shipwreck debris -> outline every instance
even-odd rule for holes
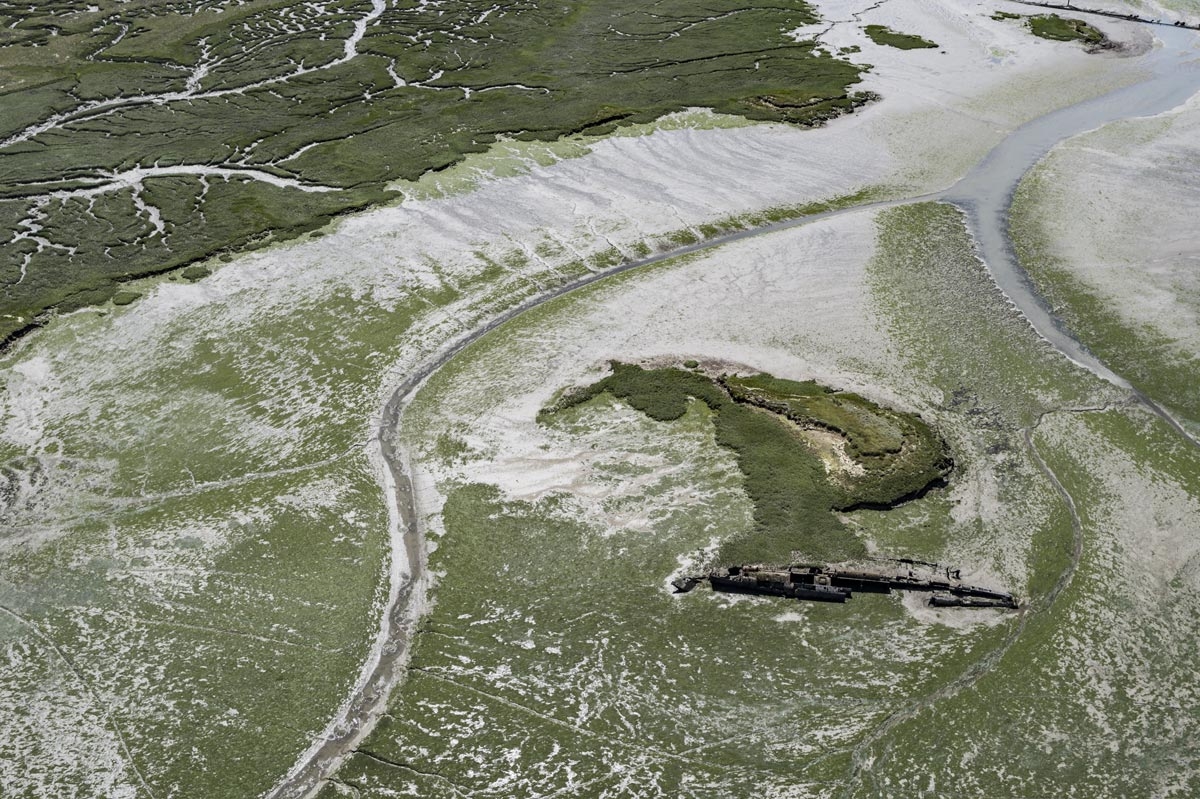
[[[672,583],[678,593],[687,593],[706,579],[715,591],[791,597],[799,600],[845,603],[855,592],[890,594],[895,590],[931,592],[930,604],[937,607],[1000,608],[1017,609],[1019,604],[1013,595],[1002,590],[968,584],[961,581],[959,570],[905,559],[894,561],[898,566],[888,569],[869,566],[826,566],[806,564],[773,567],[760,564],[734,565],[712,570],[707,575],[681,577]]]
[[[699,576],[689,576],[677,578],[670,583],[675,589],[675,593],[686,593],[690,591],[706,578]]]
[[[931,596],[929,602],[930,606],[942,607],[992,608],[990,607],[1015,608],[1015,604],[1011,597],[991,597],[956,595],[946,592],[934,592]]]
[[[805,575],[791,569],[772,569],[760,566],[734,566],[711,571],[707,578],[714,590],[741,593],[763,594],[790,597],[802,600],[845,603],[851,596],[851,587],[833,586],[827,574]]]

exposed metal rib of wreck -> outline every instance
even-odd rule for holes
[[[845,568],[813,565],[797,565],[773,567],[756,564],[735,565],[713,570],[706,575],[680,578],[672,583],[679,594],[689,591],[706,579],[716,591],[790,597],[800,600],[845,603],[855,592],[891,594],[894,590],[928,592],[932,594],[928,604],[940,607],[999,608],[1017,609],[1019,605],[1015,597],[1006,591],[962,583],[957,570],[922,569],[918,567],[934,565],[902,560],[895,568],[883,569],[864,567]]]

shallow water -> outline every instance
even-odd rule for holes
[[[1129,384],[1098,359],[1067,330],[1047,306],[1015,259],[1008,228],[1008,214],[1018,183],[1057,143],[1115,121],[1164,113],[1184,103],[1200,89],[1200,33],[1165,26],[1155,31],[1162,44],[1141,58],[1152,77],[1144,81],[1033,120],[1010,134],[961,180],[943,195],[943,199],[962,208],[967,213],[970,229],[977,242],[980,255],[1002,291],[1012,300],[1038,333],[1067,357],[1103,378],[1125,388]]]

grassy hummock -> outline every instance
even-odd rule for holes
[[[802,428],[827,430],[841,439],[840,445],[858,470],[848,470],[841,476],[850,504],[841,506],[843,510],[856,506],[887,506],[921,491],[945,477],[952,465],[943,441],[918,415],[885,408],[855,393],[836,391],[811,381],[797,382],[760,374],[745,378],[735,377],[724,378],[721,383],[736,402],[765,409],[784,417]]]
[[[895,31],[883,25],[867,25],[864,29],[865,33],[877,44],[904,50],[938,48],[938,44],[919,36]]]
[[[541,412],[542,419],[607,393],[660,422],[680,419],[693,401],[703,402],[713,413],[717,443],[734,451],[754,508],[755,530],[724,543],[718,556],[727,561],[784,561],[798,556],[829,561],[848,559],[866,554],[860,541],[848,532],[834,513],[862,507],[887,507],[920,493],[943,479],[953,466],[944,441],[918,416],[882,407],[858,395],[826,388],[812,381],[796,382],[762,374],[745,377],[715,377],[675,368],[648,369],[614,361],[611,375],[589,386],[567,393],[552,407]]]
[[[1099,45],[1106,41],[1107,37],[1100,30],[1080,19],[1060,17],[1056,14],[1044,14],[1030,17],[1028,21],[1029,28],[1034,35],[1046,39],[1057,41],[1079,41],[1089,45]]]

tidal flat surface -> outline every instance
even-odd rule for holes
[[[1195,794],[1198,479],[1195,450],[1127,391],[1078,366],[1038,334],[979,259],[964,216],[949,205],[909,201],[939,195],[1022,123],[1147,78],[1153,28],[1101,19],[1094,22],[1128,50],[1095,55],[1076,44],[1041,40],[994,12],[1029,14],[1021,5],[894,0],[757,10],[732,5],[701,14],[583,5],[560,20],[539,9],[394,4],[157,6],[140,22],[62,8],[53,24],[15,7],[3,78],[20,98],[0,164],[52,171],[7,181],[13,288],[36,275],[35,258],[79,259],[103,285],[108,267],[173,266],[161,243],[184,228],[226,256],[198,261],[191,273],[126,281],[115,303],[103,289],[0,354],[0,785],[18,797],[353,796],[745,796],[764,789],[787,796]],[[600,380],[612,359],[654,367],[684,365],[816,381],[925,420],[945,438],[956,462],[950,485],[893,509],[844,512],[841,531],[869,553],[941,561],[1022,595],[1022,612],[953,612],[882,596],[838,608],[668,592],[669,579],[709,563],[724,542],[756,524],[744,479],[701,403],[665,423],[604,397],[539,424],[558,391]],[[818,126],[756,122],[742,99],[811,62],[882,98]],[[637,66],[614,77],[613,94],[547,84],[569,114],[612,105],[569,126],[544,107],[533,78],[575,75],[562,62]],[[922,37],[938,46],[903,50],[873,42],[867,24]],[[457,353],[455,344],[525,303],[536,306]],[[77,212],[56,240],[29,207]],[[454,126],[448,138],[388,138],[435,119]],[[702,59],[638,60],[646,49],[699,48]],[[417,628],[388,628],[389,604],[402,595]],[[686,249],[689,254],[604,278],[623,264]],[[412,479],[411,529],[391,474]],[[398,386],[428,372],[426,381],[387,414]],[[573,280],[599,278],[585,289],[537,305]],[[726,241],[727,234],[808,220],[808,224]],[[401,667],[374,682],[385,652]]]
[[[1200,391],[1194,378],[1200,363],[1200,272],[1196,268],[1200,243],[1182,218],[1196,207],[1200,187],[1189,178],[1200,159],[1196,146],[1197,106],[1194,99],[1165,115],[1118,122],[1061,143],[1021,184],[1014,204],[1013,231],[1017,251],[1038,292],[1085,344],[1141,390],[1162,402],[1195,430],[1200,413]]]

